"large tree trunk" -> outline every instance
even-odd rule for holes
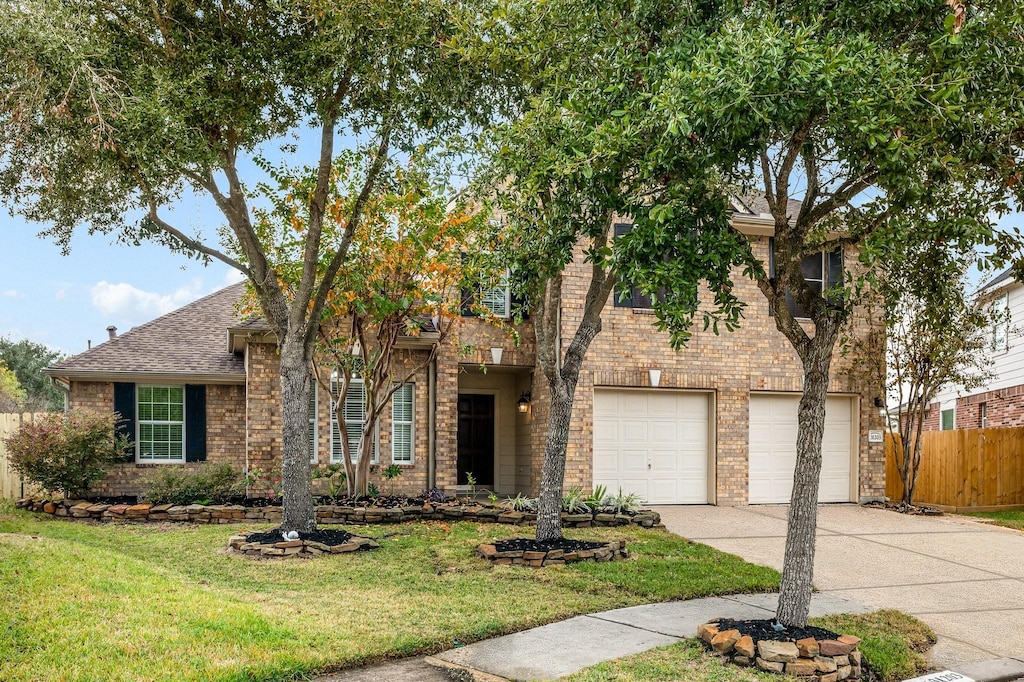
[[[298,335],[285,335],[280,351],[281,409],[282,419],[282,476],[283,516],[281,528],[286,531],[313,531],[316,527],[310,470],[310,457],[308,442],[308,413],[310,382],[309,359],[307,351]]]
[[[551,400],[537,514],[536,537],[537,541],[553,541],[562,539],[561,508],[567,448],[574,397],[575,380],[569,387],[564,380],[550,386]]]
[[[806,627],[811,600],[815,549],[818,493],[822,461],[821,448],[823,436],[829,372],[836,333],[820,330],[808,345],[803,357],[804,387],[799,406],[794,480],[788,518],[787,536],[777,618],[783,625]]]

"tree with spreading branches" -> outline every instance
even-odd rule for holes
[[[291,0],[275,3],[228,0],[224,2],[1,0],[0,19],[0,196],[27,219],[49,225],[43,232],[68,250],[75,228],[115,234],[127,244],[149,239],[206,261],[219,260],[244,274],[254,290],[261,313],[276,335],[280,360],[282,432],[283,529],[304,531],[315,527],[306,434],[309,370],[319,323],[369,204],[393,155],[464,131],[467,124],[486,119],[490,110],[487,69],[478,69],[445,46],[459,26],[458,14],[475,11],[472,2],[369,0]],[[308,192],[299,198],[306,225],[297,275],[286,283],[278,279],[252,219],[260,200],[249,177],[258,173],[262,157],[278,153],[289,158],[310,142],[317,172]],[[324,241],[332,172],[345,145],[358,161],[358,189],[335,220],[343,234],[328,246]],[[170,209],[187,191],[211,200],[221,215],[231,244],[217,244],[215,226],[194,230],[178,221]]]

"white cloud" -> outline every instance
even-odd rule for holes
[[[105,315],[122,320],[145,321],[170,312],[200,297],[204,292],[199,279],[168,294],[144,291],[128,283],[110,283],[106,281],[100,281],[91,288],[91,304]]]
[[[24,298],[24,294],[14,289],[9,289],[4,291],[0,292],[0,296],[1,295],[8,298],[19,299]]]
[[[245,275],[241,272],[234,268],[228,268],[223,279],[223,286],[229,286],[245,280]]]

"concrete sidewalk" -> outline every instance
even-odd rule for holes
[[[962,516],[922,517],[851,505],[820,505],[814,583],[822,594],[845,598],[876,608],[894,608],[918,617],[935,631],[940,640],[931,653],[935,667],[955,669],[965,663],[1024,655],[1024,533],[984,524]],[[752,561],[782,570],[788,506],[757,506],[737,507],[679,506],[656,508],[669,531]]]

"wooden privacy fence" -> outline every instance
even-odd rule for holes
[[[22,497],[23,493],[27,494],[32,492],[27,484],[23,487],[21,478],[10,468],[4,440],[18,429],[22,423],[32,422],[43,417],[48,413],[0,413],[0,498],[15,499]]]
[[[935,505],[951,511],[963,510],[985,511],[1000,508],[1024,507],[1024,427],[931,431],[923,432],[921,465],[913,500],[916,504]],[[886,439],[886,495],[893,501],[901,500],[903,489],[894,456],[895,439],[890,433]]]

